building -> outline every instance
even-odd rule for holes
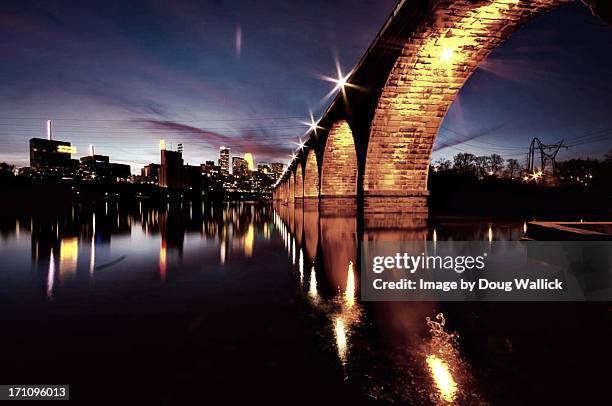
[[[210,161],[206,161],[203,165],[202,163],[201,166],[202,173],[209,173],[215,170],[215,168],[217,168],[219,167],[215,165],[214,161],[208,160]]]
[[[90,146],[90,155],[80,158],[80,168],[82,179],[98,180],[126,181],[131,175],[131,169],[129,165],[116,163],[111,163],[109,156],[95,154],[93,146]]]
[[[271,164],[271,168],[273,175],[274,173],[274,178],[275,180],[279,179],[282,175],[284,171],[284,164],[282,163],[276,162]]]
[[[117,163],[110,163],[110,178],[115,181],[126,182],[131,175],[131,169],[130,165]]]
[[[233,157],[232,162],[232,172],[234,176],[238,177],[243,178],[247,176],[249,172],[248,167],[248,163],[244,158],[238,157]]]
[[[159,173],[159,186],[172,189],[180,189],[182,190],[187,189],[187,176],[183,161],[182,154],[181,152],[162,149],[161,152],[161,163]]]
[[[144,166],[141,171],[141,178],[143,183],[152,184],[159,184],[159,179],[160,165],[153,163],[151,164]]]
[[[185,165],[185,169],[187,178],[187,185],[190,190],[192,189],[197,190],[201,189],[202,183],[202,169],[201,165],[194,166],[192,165]]]
[[[254,170],[254,166],[253,155],[250,153],[245,153],[244,156],[244,160],[246,161],[248,169],[248,171],[252,171]]]
[[[266,162],[259,162],[257,165],[257,171],[262,174],[267,175],[272,174],[272,170],[270,164]]]
[[[39,138],[33,138],[29,140],[30,158],[30,166],[39,171],[59,170],[64,171],[77,171],[79,166],[78,160],[72,159],[71,154],[76,153],[76,149],[72,147],[70,142]]]
[[[219,167],[221,168],[221,172],[224,176],[228,176],[229,175],[230,167],[229,168],[230,162],[230,148],[222,147],[220,148],[219,157]]]
[[[80,167],[81,173],[84,179],[107,179],[110,175],[110,167],[109,156],[99,155],[91,155],[80,158]]]

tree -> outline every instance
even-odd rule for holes
[[[606,162],[610,163],[611,161],[612,163],[612,149],[610,149],[610,150],[606,155],[605,153],[605,158]]]
[[[477,170],[477,174],[479,178],[482,178],[489,174],[491,165],[491,158],[488,156],[479,156],[475,158],[475,162]]]
[[[522,167],[518,160],[514,159],[509,159],[507,160],[506,171],[506,176],[512,179],[521,175]]]
[[[435,171],[446,171],[450,170],[452,166],[452,162],[450,160],[443,158],[439,159],[433,163],[433,167],[435,168]]]
[[[14,173],[15,165],[12,165],[5,162],[0,162],[0,176],[12,176]]]
[[[489,158],[490,158],[489,165],[489,174],[494,175],[499,175],[503,168],[504,160],[500,155],[496,154],[492,154]]]
[[[455,155],[453,159],[454,163],[452,168],[458,172],[466,173],[471,172],[475,172],[476,167],[475,164],[476,159],[475,155],[468,153],[460,153]]]

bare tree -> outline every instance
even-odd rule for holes
[[[489,168],[488,167],[489,171],[488,174],[497,176],[500,175],[500,174],[503,169],[504,160],[500,155],[496,154],[492,154],[490,157]]]
[[[475,172],[476,168],[476,159],[475,155],[468,153],[459,153],[454,156],[453,161],[454,161],[453,165],[453,169],[459,172],[467,173],[468,172]]]
[[[521,175],[522,167],[518,160],[514,159],[508,159],[507,161],[506,170],[506,176],[512,179]]]
[[[477,170],[477,174],[479,178],[483,178],[490,173],[491,169],[491,157],[487,156],[479,156],[475,158],[475,163]]]
[[[439,159],[433,163],[433,167],[434,167],[436,171],[446,171],[450,170],[453,164],[450,160],[443,158]]]

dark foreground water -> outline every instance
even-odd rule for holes
[[[319,209],[239,203],[213,205],[185,202],[160,207],[110,202],[91,207],[74,206],[61,213],[2,217],[0,248],[0,384],[70,384],[72,399],[87,404],[118,403],[120,398],[139,404],[196,404],[240,403],[329,404],[393,403],[412,404],[604,404],[609,402],[612,314],[610,303],[362,303],[359,299],[359,241],[372,239],[515,240],[523,236],[525,221],[429,220],[425,229],[387,222],[389,227],[370,229],[367,222],[348,215],[319,213]]]

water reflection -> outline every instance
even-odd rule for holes
[[[308,202],[311,204],[304,206],[303,218],[304,230],[304,242],[306,258],[307,263],[310,264],[314,263],[316,254],[317,253],[319,233],[319,213],[317,205],[312,205],[312,202]]]
[[[55,277],[55,261],[53,253],[53,250],[51,250],[50,255],[49,265],[48,268],[47,285],[46,294],[49,299],[53,298],[54,285]]]
[[[349,386],[366,391],[366,398],[391,403],[425,404],[438,403],[472,403],[480,398],[472,377],[472,367],[463,354],[465,342],[458,343],[455,333],[445,333],[445,321],[439,318],[427,319],[443,310],[451,321],[457,320],[456,303],[442,310],[442,304],[398,302],[363,303],[360,299],[360,240],[400,240],[408,244],[423,245],[424,241],[462,241],[474,239],[485,241],[519,239],[523,234],[523,222],[499,222],[417,218],[389,219],[379,215],[359,218],[352,211],[312,203],[274,206],[252,203],[225,203],[221,204],[178,202],[156,205],[145,200],[134,203],[103,203],[95,207],[73,206],[63,213],[18,217],[0,223],[4,243],[18,239],[31,256],[23,274],[33,279],[39,296],[57,303],[69,294],[87,289],[119,289],[125,285],[163,291],[182,286],[192,287],[200,295],[197,275],[208,274],[214,283],[224,277],[249,287],[255,279],[266,281],[265,293],[275,297],[282,292],[292,298],[289,302],[273,302],[291,319],[307,314],[296,325],[311,327],[318,342],[314,345]],[[225,297],[227,285],[211,283],[212,296],[241,310],[262,298]],[[236,323],[227,334],[239,336],[244,325]],[[261,318],[267,326],[272,316],[248,313],[251,319]],[[489,345],[487,337],[472,345],[479,350]],[[261,322],[249,320],[259,331]],[[274,270],[261,278],[261,271]],[[278,274],[287,279],[277,283]],[[453,331],[466,331],[453,325]]]
[[[348,349],[346,334],[347,336],[347,328],[341,316],[336,316],[334,324],[334,330],[336,342],[338,353],[339,358],[343,366],[346,366],[347,360],[347,347]]]
[[[344,294],[345,303],[348,308],[352,308],[355,304],[355,297],[356,293],[355,278],[352,260],[348,265],[346,288]]]
[[[75,275],[77,267],[78,255],[78,238],[74,237],[62,238],[60,241],[60,263],[59,267],[60,271],[60,280],[62,283],[69,279],[73,278]]]
[[[440,397],[447,402],[452,402],[455,400],[457,391],[457,385],[450,372],[450,369],[447,363],[434,354],[427,355],[426,362],[436,386],[440,393]]]
[[[462,376],[465,378],[469,374],[466,363],[461,358],[459,354],[457,338],[458,336],[454,333],[449,333],[445,331],[446,320],[443,314],[439,312],[434,319],[426,317],[427,326],[430,328],[431,338],[425,343],[423,351],[425,355],[425,361],[432,379],[434,388],[430,392],[431,398],[436,404],[439,399],[448,402],[453,402],[457,399],[460,389],[455,376]]]
[[[131,203],[107,202],[89,206],[78,204],[58,212],[20,216],[9,223],[3,220],[0,224],[2,235],[22,240],[25,232],[29,237],[32,264],[40,276],[45,278],[46,294],[49,298],[54,297],[59,287],[94,279],[105,275],[126,259],[146,257],[153,246],[157,246],[156,252],[152,256],[156,257],[156,280],[164,283],[181,273],[185,247],[195,239],[219,248],[218,264],[223,265],[235,255],[241,258],[250,258],[255,254],[258,240],[270,240],[270,230],[274,230],[272,209],[268,206],[257,206],[251,203],[198,204],[173,202],[161,205],[140,201]],[[287,239],[293,238],[287,230]]]
[[[310,280],[309,285],[308,294],[310,298],[313,302],[314,304],[318,304],[320,299],[317,284],[316,272],[314,266],[313,266],[310,272]]]
[[[523,236],[522,222],[495,223],[479,221],[437,220],[415,215],[403,217],[364,213],[361,231],[356,213],[344,207],[335,207],[328,202],[319,206],[311,201],[306,207],[301,203],[275,206],[274,216],[281,238],[289,242],[288,257],[295,266],[297,279],[312,310],[326,319],[329,327],[327,335],[333,344],[339,366],[347,380],[357,380],[369,388],[370,396],[392,402],[405,401],[416,403],[450,403],[480,400],[480,395],[475,390],[469,364],[461,356],[456,334],[444,332],[444,318],[429,319],[440,306],[435,303],[392,302],[374,302],[365,307],[359,298],[359,277],[358,266],[360,259],[359,241],[399,241],[415,250],[424,249],[426,241],[505,240],[518,239]],[[387,375],[377,376],[376,367],[364,366],[364,359],[368,359],[368,351],[382,351],[390,364],[383,369]],[[367,319],[374,320],[381,347],[374,349],[362,326]],[[371,374],[366,385],[362,380],[364,374]],[[399,371],[390,380],[389,369]]]

